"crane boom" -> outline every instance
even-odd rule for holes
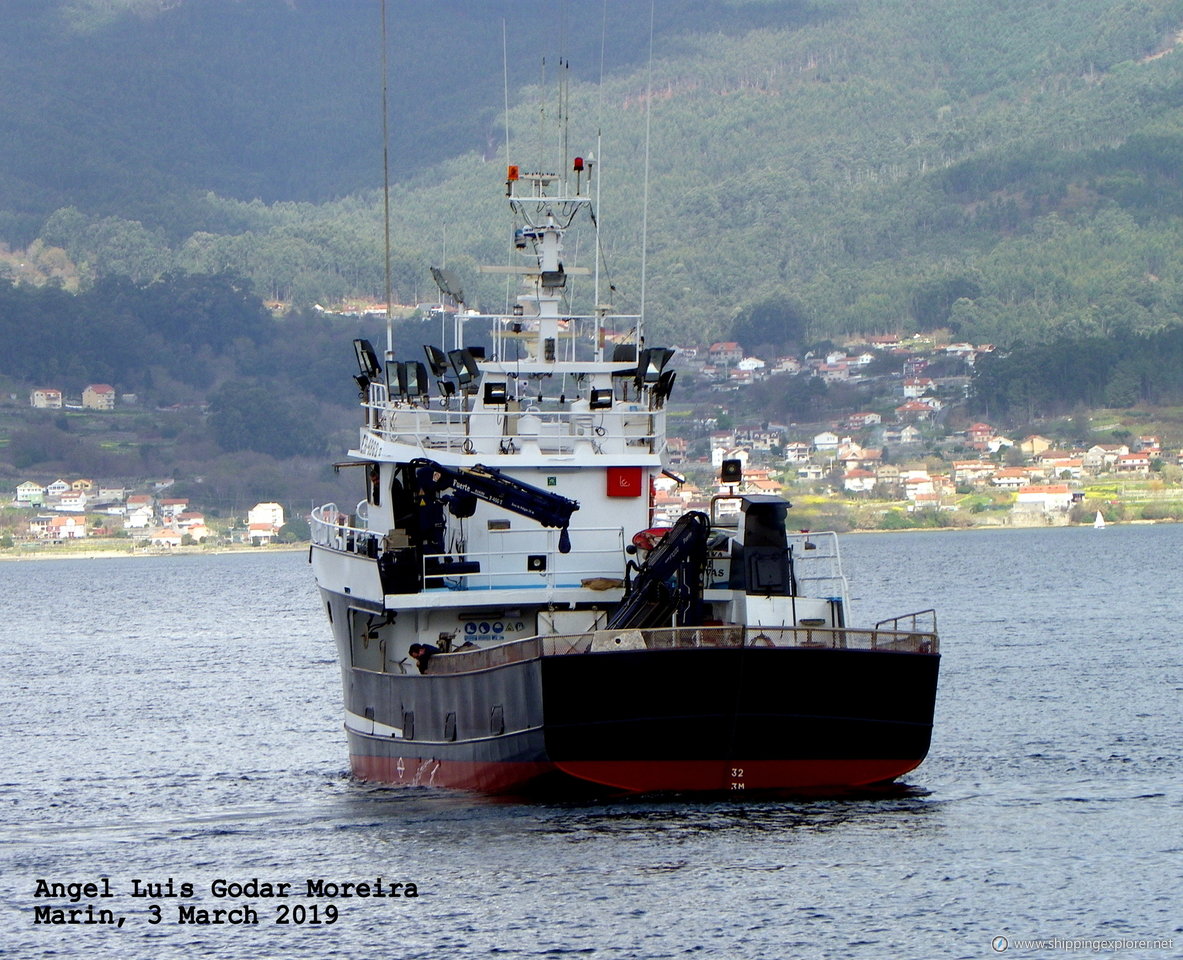
[[[447,467],[427,459],[412,460],[417,485],[424,494],[448,503],[450,513],[459,517],[472,516],[476,498],[534,520],[543,526],[560,529],[559,551],[567,554],[571,547],[568,529],[571,515],[580,507],[578,502],[504,475],[498,470],[480,465],[463,468]],[[450,488],[454,493],[445,494]]]

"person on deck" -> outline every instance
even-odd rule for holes
[[[429,644],[424,644],[416,643],[411,645],[408,651],[409,655],[416,663],[420,673],[426,673],[428,662],[432,656],[440,651],[439,647]]]

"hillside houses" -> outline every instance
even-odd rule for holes
[[[740,342],[722,341],[677,354],[679,384],[666,407],[671,431],[664,463],[688,482],[654,490],[653,523],[672,522],[688,509],[708,509],[722,462],[739,461],[745,491],[775,491],[785,484],[798,509],[815,510],[816,498],[837,497],[866,526],[882,511],[962,511],[956,522],[993,521],[1018,509],[1031,518],[1060,517],[1063,495],[1029,488],[1062,487],[1079,494],[1097,476],[1121,491],[1151,486],[1141,481],[1159,476],[1173,485],[1179,456],[1174,438],[1155,435],[1172,427],[1147,417],[1128,433],[1099,423],[1091,439],[1115,442],[1072,444],[1087,426],[1036,420],[1008,437],[986,411],[967,416],[962,369],[988,347],[882,335],[824,345],[803,356],[749,356]],[[13,509],[22,511],[18,537],[31,515],[80,517],[90,532],[106,524],[136,543],[176,544],[228,536],[227,523],[205,517],[195,494],[207,492],[190,477],[114,482],[97,476],[8,476]],[[79,402],[96,415],[21,413],[39,423],[78,424],[80,437],[110,431],[130,447],[134,416],[99,416],[112,408],[115,391],[109,384],[88,384]],[[269,543],[277,539],[284,522],[282,506],[257,504],[246,519],[238,518],[232,535],[244,542]],[[81,386],[20,384],[9,405],[23,407],[25,398],[47,410],[77,405],[56,388]],[[94,459],[73,469],[95,472],[113,459]]]
[[[57,541],[72,539],[81,539],[87,537],[88,531],[85,518],[73,516],[51,515],[40,515],[29,521],[29,528],[32,535],[42,540]]]
[[[77,394],[73,394],[73,399],[68,400],[62,390],[56,387],[38,387],[31,390],[29,396],[29,405],[35,409],[83,409],[103,411],[113,410],[116,405],[116,391],[110,384],[96,383],[83,387],[80,400]]]
[[[1090,472],[1096,474],[1105,472],[1113,468],[1116,464],[1118,457],[1130,453],[1129,446],[1122,444],[1098,444],[1090,447],[1085,452],[1082,459],[1083,467]]]
[[[160,490],[149,493],[128,492],[122,484],[96,481],[89,478],[59,478],[45,485],[29,479],[18,483],[10,503],[11,509],[38,512],[21,520],[17,530],[18,538],[54,542],[78,539],[92,535],[125,537],[134,543],[162,547],[203,542],[216,535],[203,513],[192,509],[188,498],[159,496]],[[277,502],[263,502],[252,507],[240,538],[244,543],[265,544],[275,542],[284,523],[284,507]]]

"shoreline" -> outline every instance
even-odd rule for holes
[[[0,550],[0,563],[7,562],[84,559],[90,560],[118,558],[147,559],[197,555],[205,556],[254,553],[290,553],[307,551],[312,545],[308,540],[304,542],[260,547],[240,546],[225,546],[210,548],[195,546],[167,548],[63,550],[51,547],[23,553],[16,547]],[[1091,521],[1072,524],[996,524],[961,527],[918,527],[891,529],[854,529],[843,531],[840,535],[894,534],[1004,531],[1092,528]],[[1109,523],[1106,527],[1154,526],[1181,522],[1169,519],[1155,520],[1136,519]],[[821,527],[808,532],[823,532]]]
[[[0,551],[0,562],[12,562],[81,559],[105,559],[118,558],[137,559],[200,555],[204,556],[255,553],[288,553],[308,550],[310,542],[292,544],[272,545],[261,547],[239,546],[227,546],[208,548],[197,546],[187,546],[171,548],[111,549],[100,548],[85,550],[58,549],[53,547],[25,552],[16,547]]]

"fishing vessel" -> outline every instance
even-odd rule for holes
[[[572,230],[598,231],[592,195],[594,164],[574,156],[559,174],[508,167],[504,188],[513,226],[514,262],[488,269],[521,280],[520,294],[498,314],[468,309],[454,274],[434,270],[442,291],[459,304],[452,322],[452,344],[425,343],[421,357],[396,358],[390,337],[382,360],[369,340],[354,340],[362,422],[358,443],[339,466],[356,470],[360,500],[354,505],[325,504],[313,510],[310,558],[340,661],[352,773],[365,780],[509,794],[617,793],[828,792],[888,783],[919,765],[929,749],[939,662],[936,615],[931,609],[853,627],[835,534],[789,532],[790,502],[773,495],[745,493],[739,461],[724,463],[722,494],[663,529],[654,523],[654,486],[662,475],[681,481],[667,466],[666,417],[675,378],[672,349],[646,344],[641,318],[598,303],[579,313],[571,289],[594,270],[564,264]]]

